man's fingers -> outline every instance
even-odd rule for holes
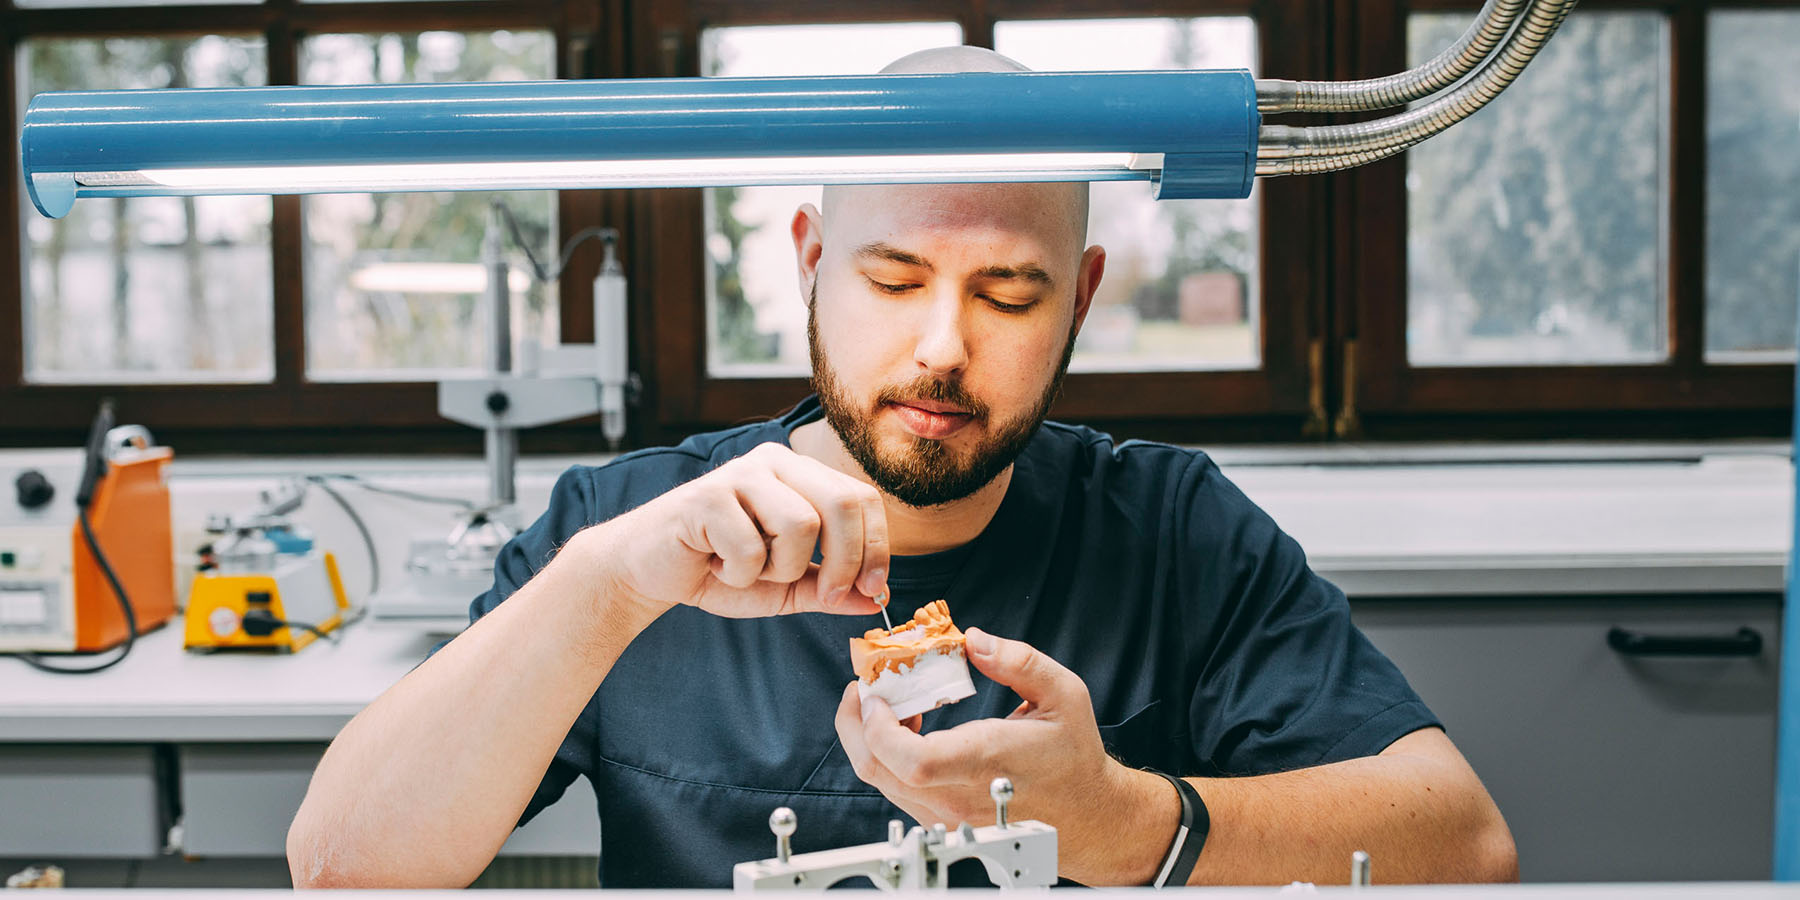
[[[896,783],[891,774],[870,754],[863,737],[863,724],[860,697],[856,682],[851,682],[847,687],[838,709],[834,724],[841,744],[844,748],[855,772],[860,779],[874,787],[886,791],[893,787]]]
[[[797,581],[785,586],[767,583],[766,587],[786,589],[786,601],[781,609],[782,613],[818,612],[842,615],[870,615],[879,613],[880,607],[871,599],[853,590],[838,597],[835,602],[830,602],[820,586],[819,567],[815,564],[809,564],[807,574]]]
[[[1090,704],[1085,684],[1072,672],[1053,659],[1025,643],[997,637],[972,627],[965,632],[965,644],[969,661],[980,671],[995,682],[1011,688],[1025,701],[1035,707],[1056,709],[1059,705],[1078,702],[1085,706]]]
[[[768,556],[760,577],[765,580],[784,583],[795,582],[807,573],[821,527],[819,512],[805,498],[776,478],[759,472],[742,479],[736,487],[738,499],[768,539]]]
[[[874,760],[902,784],[917,790],[942,785],[984,783],[983,774],[989,769],[987,729],[977,728],[982,722],[969,723],[923,736],[898,720],[888,705],[876,697],[863,706],[862,738]]]
[[[838,591],[848,592],[861,586],[863,595],[873,597],[885,584],[887,557],[886,524],[879,493],[872,487],[834,470],[817,461],[795,455],[770,454],[768,458],[775,476],[807,499],[819,513],[821,524],[818,544],[821,554],[821,588],[828,597]],[[878,531],[873,537],[868,533],[871,516]],[[876,544],[872,556],[870,543]]]
[[[719,504],[715,512],[704,519],[701,526],[701,536],[707,551],[717,558],[712,571],[719,580],[732,587],[745,588],[754,583],[762,572],[767,558],[767,547],[762,534],[741,506],[734,502]]]
[[[884,503],[880,493],[871,489],[862,493],[860,498],[863,526],[863,543],[861,557],[861,572],[856,582],[858,590],[868,597],[880,597],[885,605],[887,588],[887,574],[890,562],[889,535]]]

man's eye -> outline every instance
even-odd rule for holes
[[[1015,303],[1005,301],[990,295],[977,295],[998,311],[1011,314],[1017,314],[1025,312],[1033,306],[1034,302]]]
[[[895,294],[903,293],[918,286],[911,283],[887,283],[870,277],[868,280],[872,287],[884,293]]]

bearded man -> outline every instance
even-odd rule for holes
[[[884,840],[888,821],[992,823],[989,779],[1004,774],[1017,786],[1013,814],[1057,827],[1061,876],[1090,885],[1241,883],[1342,882],[1353,849],[1372,852],[1384,881],[1515,879],[1512,836],[1481,783],[1397,670],[1353,627],[1344,594],[1309,570],[1302,551],[1201,453],[1044,421],[1106,263],[1102,247],[1085,245],[1086,184],[833,187],[791,221],[817,394],[779,418],[571,469],[558,482],[545,515],[501,553],[494,588],[472,605],[473,624],[350,722],[321,763],[288,840],[298,886],[464,886],[481,872],[510,834],[584,774],[598,795],[603,887],[729,887],[732,864],[769,856],[768,813],[782,805],[797,812],[796,852]],[[873,626],[881,598],[899,621],[940,597],[965,627],[977,695],[902,723],[879,698],[863,704],[849,676],[848,640]],[[888,72],[1019,68],[990,51],[954,47],[904,58]]]

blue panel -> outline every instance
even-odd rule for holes
[[[1774,878],[1778,881],[1800,882],[1800,473],[1796,475],[1795,532],[1790,544],[1786,597],[1782,623],[1781,681],[1779,695],[1775,816]],[[1800,382],[1796,383],[1796,438],[1800,440]]]
[[[1258,125],[1254,81],[1246,71],[1173,71],[1169,72],[1015,73],[723,79],[663,79],[46,93],[34,98],[22,122],[21,156],[28,183],[37,175],[175,168],[733,157],[770,157],[937,153],[1118,152],[1185,154],[1208,162],[1172,179],[1173,196],[1246,196],[1254,165]]]

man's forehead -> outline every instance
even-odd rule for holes
[[[1009,244],[1027,244],[1052,257],[1078,259],[1085,241],[1086,185],[1056,184],[937,184],[929,185],[868,185],[827,187],[821,209],[828,252],[851,253],[874,242],[898,246],[951,234]]]

